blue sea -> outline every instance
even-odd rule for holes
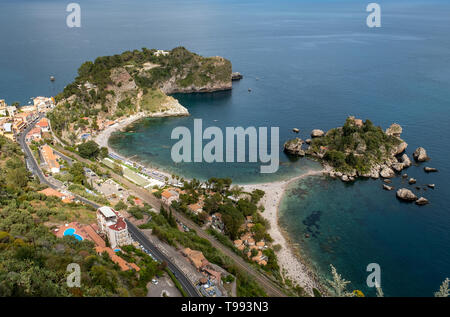
[[[321,177],[313,177],[291,184],[281,204],[280,221],[323,280],[330,278],[329,265],[333,264],[346,279],[352,281],[350,289],[359,289],[371,297],[376,293],[366,285],[368,263],[378,263],[381,268],[381,284],[386,296],[432,296],[444,279],[450,275],[450,209],[447,203],[450,173],[446,160],[450,155],[450,118],[448,109],[450,102],[450,2],[441,0],[399,0],[377,1],[381,6],[381,28],[368,28],[366,22],[368,1],[294,0],[269,1],[232,0],[178,1],[166,0],[81,0],[81,28],[67,28],[66,2],[57,0],[0,0],[0,99],[25,104],[34,96],[58,94],[76,76],[79,65],[85,61],[143,47],[165,49],[181,46],[204,56],[222,56],[233,62],[233,70],[243,73],[245,79],[234,83],[232,91],[209,94],[175,95],[191,113],[190,117],[143,120],[132,127],[130,132],[114,136],[110,144],[122,154],[185,176],[205,179],[213,176],[232,177],[235,182],[250,183],[284,179],[320,167],[317,163],[302,159],[293,160],[282,153],[282,142],[295,136],[291,128],[300,128],[299,137],[306,138],[314,127],[326,130],[341,125],[348,115],[370,120],[384,128],[395,122],[402,125],[410,156],[417,146],[424,146],[432,160],[425,164],[438,168],[440,173],[424,174],[423,164],[409,168],[406,172],[418,180],[418,185],[436,183],[436,189],[420,190],[418,194],[428,198],[431,203],[423,207],[398,202],[394,192],[383,191],[379,180],[360,181],[350,185]],[[173,164],[169,151],[175,140],[170,139],[171,130],[177,126],[191,127],[194,118],[202,118],[204,126],[280,127],[280,170],[275,174],[263,175],[259,173],[259,164]],[[393,186],[409,186],[397,177]],[[50,75],[57,77],[54,83],[49,82]]]

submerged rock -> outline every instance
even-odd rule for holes
[[[293,128],[293,132],[298,133],[299,133],[300,130],[297,128]]]
[[[431,172],[437,172],[439,171],[435,168],[429,167],[424,167],[424,171],[428,173]]]
[[[413,157],[416,161],[421,162],[427,161],[429,158],[426,151],[423,147],[419,147],[414,151],[413,156]]]
[[[416,200],[416,204],[419,205],[425,205],[429,203],[429,202],[426,198],[422,197],[420,197],[420,198]]]
[[[387,184],[383,184],[383,189],[390,191],[394,189],[394,187],[386,185]]]
[[[410,190],[405,188],[402,188],[397,191],[396,195],[399,199],[407,201],[413,201],[417,200],[417,196]]]

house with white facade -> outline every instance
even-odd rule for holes
[[[132,242],[128,231],[127,225],[123,217],[121,217],[119,213],[112,208],[107,206],[102,206],[97,211],[97,220],[100,231],[107,236],[112,249],[124,245],[128,245]]]

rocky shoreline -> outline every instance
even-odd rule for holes
[[[390,147],[385,146],[390,150],[385,150],[382,159],[371,163],[370,158],[366,160],[367,139],[365,142],[357,133],[350,134],[351,138],[356,139],[353,150],[346,149],[345,153],[346,159],[350,156],[361,158],[367,165],[364,171],[355,169],[347,170],[333,166],[327,156],[331,150],[326,146],[313,149],[311,145],[314,141],[323,138],[331,138],[338,132],[342,133],[343,127],[338,128],[325,132],[319,129],[312,130],[310,134],[311,138],[304,141],[298,137],[285,142],[284,147],[284,151],[288,154],[301,157],[306,156],[318,161],[323,165],[326,174],[332,178],[337,178],[344,182],[352,182],[360,178],[384,179],[385,183],[390,183],[389,179],[400,175],[402,171],[412,166],[412,161],[405,151],[408,145],[404,140],[400,138],[403,131],[402,127],[398,123],[394,123],[384,131],[384,136],[393,140],[395,145]],[[430,202],[424,197],[418,197],[408,189],[402,188],[397,191],[397,198],[406,201],[415,201],[417,205],[425,205]],[[430,160],[426,150],[422,147],[418,147],[412,155],[415,162],[420,163]],[[357,131],[365,128],[363,121],[350,116],[346,121],[346,125],[350,123]],[[423,169],[427,173],[438,172],[436,168],[427,166]],[[383,184],[382,188],[390,192],[395,187]],[[408,183],[413,185],[417,181],[411,178]],[[428,184],[428,188],[434,188],[434,184]],[[407,178],[407,174],[403,174],[403,178]],[[382,143],[381,147],[385,147]]]

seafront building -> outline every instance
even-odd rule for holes
[[[19,111],[20,110],[22,112],[30,113],[31,112],[37,112],[37,107],[33,105],[27,105],[29,106],[24,106],[20,107]]]
[[[7,106],[6,109],[8,113],[8,115],[11,119],[12,118],[14,117],[16,112],[17,112],[17,108],[14,106]]]
[[[127,225],[123,217],[121,217],[119,213],[112,208],[107,206],[102,206],[97,211],[97,220],[99,229],[108,239],[112,249],[124,245],[128,245],[132,242],[128,231]]]
[[[0,99],[0,116],[7,116],[7,105],[5,101],[6,100]]]
[[[36,107],[37,111],[41,113],[45,113],[54,108],[55,106],[55,101],[53,97],[44,97],[40,96],[33,99],[34,106]]]

